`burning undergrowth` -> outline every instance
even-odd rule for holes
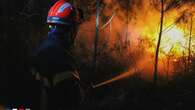
[[[142,73],[141,76],[146,77],[151,76],[153,72],[155,51],[158,38],[160,21],[160,0],[130,0],[128,3],[128,0],[123,1],[113,0],[103,0],[100,8],[101,10],[100,17],[101,15],[100,24],[100,33],[98,45],[98,67],[101,69],[103,65],[109,63],[114,64],[123,68],[122,71],[132,71],[132,69],[136,69]],[[176,72],[185,70],[188,67],[184,66],[178,70],[176,64],[177,66],[180,62],[184,62],[189,64],[188,60],[189,56],[193,57],[195,49],[194,33],[195,25],[193,28],[194,22],[193,22],[195,11],[195,2],[192,0],[165,0],[164,13],[165,13],[163,27],[162,39],[160,48],[159,63],[159,73],[163,76],[172,76]],[[78,36],[76,46],[76,52],[78,56],[81,54],[86,57],[81,61],[87,63],[92,62],[92,59],[94,46],[95,26],[95,22],[96,18],[95,13],[91,13],[87,18],[86,22],[81,25]],[[87,8],[94,12],[95,2]],[[109,61],[107,61],[108,58],[112,59]],[[191,43],[189,46],[189,41]],[[191,37],[191,41],[189,40]]]

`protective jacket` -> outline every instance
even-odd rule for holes
[[[61,78],[58,80],[62,80],[68,78],[75,77],[75,75],[77,79],[79,79],[78,75],[76,72],[76,67],[75,62],[72,56],[71,57],[70,48],[71,48],[67,41],[69,41],[65,38],[69,38],[63,35],[65,35],[64,33],[54,32],[49,32],[48,37],[40,46],[34,53],[33,58],[33,68],[35,68],[35,71],[39,73],[41,77],[45,77],[48,78],[49,82],[54,83],[54,82],[59,79],[54,79],[56,76]],[[66,78],[63,78],[61,77],[59,76],[62,76]],[[62,75],[65,74],[67,75]],[[72,73],[70,73],[71,71]],[[72,76],[70,75],[72,74]]]
[[[45,110],[66,109],[70,110],[76,107],[78,107],[78,105],[80,101],[80,92],[79,77],[78,73],[76,71],[74,60],[70,53],[69,46],[68,44],[67,46],[66,40],[61,40],[66,38],[68,38],[64,36],[65,34],[53,32],[49,32],[49,36],[40,46],[35,52],[33,56],[33,63],[34,73],[39,75],[39,80],[43,82],[44,88],[46,87],[48,92],[47,91],[48,98],[44,98],[41,100],[44,100],[43,103],[47,103],[47,106]],[[43,105],[45,104],[40,104]]]

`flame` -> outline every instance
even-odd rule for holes
[[[131,0],[129,8],[126,7],[126,2],[122,0],[103,0],[105,3],[104,7],[100,8],[102,9],[101,16],[105,16],[100,21],[100,25],[104,25],[107,19],[111,17],[114,12],[115,14],[112,20],[111,25],[107,26],[105,29],[100,31],[100,40],[99,45],[103,45],[100,43],[106,39],[106,43],[109,48],[106,48],[111,56],[118,62],[126,63],[130,59],[136,60],[129,63],[128,68],[135,68],[135,67],[141,70],[143,69],[143,73],[148,76],[153,74],[153,69],[154,57],[159,34],[160,12],[157,8],[160,6],[160,1],[157,1],[157,4],[152,4],[152,0]],[[183,3],[176,7],[177,4],[173,5],[169,10],[165,11],[164,16],[163,30],[160,48],[159,59],[159,72],[165,74],[166,70],[163,69],[168,65],[162,63],[168,61],[171,55],[171,61],[168,68],[171,69],[174,69],[174,63],[178,62],[180,58],[188,56],[189,41],[190,27],[190,22],[191,14],[193,15],[195,11],[195,2],[186,1],[182,1]],[[85,40],[84,44],[88,50],[93,49],[93,42],[95,30],[95,14],[92,14],[87,22],[82,24],[78,38],[78,42],[82,42]],[[124,41],[128,39],[130,41],[130,45],[128,50],[121,51],[123,49],[117,49],[122,46],[127,43]],[[193,55],[195,52],[195,41],[193,37],[192,42],[191,50]],[[129,9],[129,20],[127,25],[127,9]],[[121,50],[118,52],[114,52],[110,50]],[[129,57],[129,53],[136,58]],[[122,53],[124,57],[121,57],[121,55],[115,55]],[[194,25],[192,30],[195,30],[195,26]],[[194,32],[192,32],[192,37],[194,36]],[[195,20],[192,24],[195,25]],[[168,71],[172,73],[172,70]]]
[[[166,18],[165,23],[163,26],[164,29],[163,30],[161,42],[160,48],[159,59],[160,60],[165,59],[163,58],[167,56],[166,55],[174,54],[173,55],[178,58],[184,55],[182,54],[185,53],[188,51],[188,47],[187,42],[188,44],[188,37],[190,36],[186,36],[186,34],[182,28],[184,28],[185,27],[180,27],[175,24],[173,24],[174,20],[172,19]],[[156,50],[155,51],[158,38],[159,30],[158,28],[155,28],[154,24],[152,24],[148,23],[148,26],[142,27],[140,31],[141,31],[139,36],[143,39],[147,39],[147,43],[152,45],[146,47],[146,51],[150,53],[150,54],[154,54]],[[150,20],[151,20],[151,18],[147,18]],[[189,33],[189,30],[186,32]],[[157,19],[156,21],[153,22],[157,22]],[[145,45],[147,44],[142,44]],[[152,21],[151,23],[153,23]]]
[[[178,28],[175,25],[173,28],[163,33],[163,36],[161,46],[161,52],[162,50],[165,54],[169,54],[170,52],[174,52],[174,54],[179,56],[182,55],[182,54],[185,50],[186,39],[183,37],[185,36],[183,31]]]

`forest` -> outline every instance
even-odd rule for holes
[[[195,109],[194,103],[195,101],[195,15],[195,0],[68,0],[75,6],[83,10],[84,14],[84,21],[79,27],[79,31],[74,45],[73,56],[76,61],[83,85],[84,97],[81,103],[80,109],[91,110],[141,110],[145,109],[156,110],[191,110]],[[47,38],[48,26],[46,22],[48,12],[51,5],[56,0],[0,0],[0,22],[1,24],[0,31],[0,103],[11,106],[24,104],[30,105],[35,93],[40,91],[35,86],[37,82],[33,80],[30,73],[31,63],[31,56],[33,52],[40,44],[43,40]]]

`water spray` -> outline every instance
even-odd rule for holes
[[[104,86],[114,82],[120,80],[124,79],[132,75],[136,72],[136,69],[131,69],[133,70],[130,70],[121,74],[110,79],[94,85],[92,85],[92,88],[96,88]]]

